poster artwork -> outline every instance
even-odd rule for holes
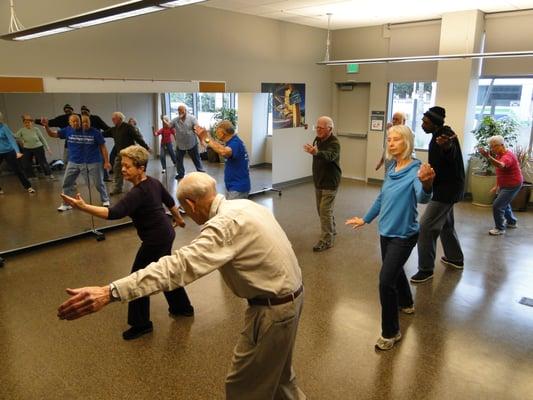
[[[273,120],[273,129],[279,129],[305,126],[305,84],[297,83],[262,83],[261,90],[264,93],[271,93]]]

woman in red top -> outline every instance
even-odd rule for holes
[[[175,139],[175,135],[176,133],[175,129],[170,127],[170,119],[166,116],[161,116],[163,126],[164,127],[156,131],[153,129],[154,136],[161,136],[160,158],[162,169],[162,173],[166,173],[166,156],[167,152],[170,156],[172,161],[176,166],[176,155],[173,148],[173,143]]]
[[[498,193],[493,203],[493,213],[495,224],[495,228],[489,230],[489,235],[501,235],[505,234],[507,228],[517,228],[517,220],[512,211],[510,204],[521,188],[523,183],[523,178],[518,161],[514,153],[506,148],[504,139],[501,135],[491,136],[488,141],[490,149],[490,152],[482,148],[478,150],[483,156],[487,157],[491,164],[496,167],[497,182],[495,187],[490,191]]]

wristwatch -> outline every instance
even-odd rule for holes
[[[210,143],[210,139],[208,138],[206,138],[205,141],[206,144],[209,144]]]
[[[110,300],[111,302],[120,301],[120,295],[116,286],[112,283],[109,285],[110,289]]]

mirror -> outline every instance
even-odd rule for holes
[[[272,186],[272,118],[269,107],[269,95],[264,93],[36,93],[29,94],[5,93],[0,95],[0,111],[4,116],[4,122],[15,135],[24,127],[22,116],[26,114],[36,121],[28,128],[40,133],[51,150],[45,152],[46,161],[52,166],[53,180],[47,178],[46,173],[38,164],[34,154],[23,150],[24,138],[17,139],[23,152],[32,160],[24,174],[35,174],[30,183],[36,190],[35,194],[28,194],[6,162],[0,163],[0,186],[4,193],[0,198],[0,254],[115,226],[130,223],[130,218],[112,221],[99,219],[77,211],[57,212],[61,202],[59,195],[62,191],[65,169],[59,169],[64,156],[64,140],[47,135],[45,128],[37,123],[42,117],[50,119],[63,115],[63,106],[69,104],[77,114],[81,113],[81,107],[86,106],[89,110],[93,124],[98,116],[103,122],[102,131],[113,126],[112,112],[121,111],[127,119],[134,117],[137,128],[145,142],[152,150],[152,157],[148,165],[148,175],[159,179],[171,194],[175,195],[177,186],[176,169],[169,155],[166,155],[166,172],[162,172],[160,136],[154,136],[152,129],[159,130],[162,126],[161,115],[168,115],[171,119],[178,117],[178,104],[186,104],[189,113],[196,117],[199,125],[212,131],[217,122],[230,116],[236,116],[236,131],[247,149],[250,167],[251,193],[261,192]],[[199,150],[204,170],[216,179],[221,193],[225,192],[224,176],[225,160],[200,145]],[[102,205],[101,195],[92,180],[87,184],[87,169],[84,169],[76,181],[76,189],[86,201],[96,205]],[[185,172],[192,172],[196,167],[187,154],[184,158]],[[107,137],[104,142],[110,155],[114,145],[114,138]],[[111,195],[111,204],[118,202],[122,195]],[[113,188],[113,182],[105,182],[109,194]],[[22,168],[27,161],[24,157],[16,162]],[[124,182],[123,194],[130,189],[131,184]],[[51,127],[52,132],[59,127]],[[108,177],[113,180],[113,173]]]

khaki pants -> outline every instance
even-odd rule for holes
[[[231,369],[226,379],[226,399],[231,400],[302,400],[307,398],[296,384],[296,380],[292,364],[292,354],[302,307],[304,294],[303,293],[293,301],[285,304],[272,306],[251,306],[246,310],[245,319],[245,327],[234,350]]]
[[[334,241],[334,236],[336,233],[336,225],[333,211],[337,190],[333,190],[315,189],[317,211],[320,218],[321,228],[321,234],[320,241],[330,244]]]

